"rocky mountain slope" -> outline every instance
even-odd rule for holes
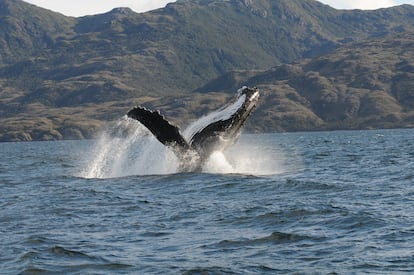
[[[139,14],[125,8],[119,8],[105,14],[76,18],[68,17],[36,7],[19,0],[0,0],[0,140],[36,140],[91,137],[106,121],[118,118],[135,104],[145,104],[161,108],[176,121],[184,124],[195,117],[223,103],[238,87],[232,84],[253,83],[263,88],[267,102],[259,107],[250,128],[258,131],[303,130],[342,128],[408,126],[410,104],[401,105],[410,86],[410,70],[412,56],[398,66],[384,68],[374,65],[376,56],[381,53],[381,43],[388,41],[387,46],[398,48],[400,44],[392,44],[393,39],[411,41],[414,30],[414,7],[408,5],[372,11],[348,11],[336,10],[313,0],[183,0],[168,4],[166,8]],[[378,91],[383,91],[401,108],[402,116],[393,110],[399,120],[386,124],[380,123],[384,114],[378,106],[364,104],[366,98],[384,100]],[[342,105],[355,97],[345,97],[352,93],[356,82],[361,83],[358,89],[360,105],[355,112]],[[370,48],[372,63],[362,64],[355,49],[365,52],[370,44],[379,44]],[[383,71],[392,71],[387,75],[400,76],[401,82],[396,77],[391,90],[382,78]],[[299,98],[295,99],[284,90],[278,88],[283,81]],[[258,82],[273,73],[280,76],[273,75],[273,82]],[[320,100],[323,96],[329,98],[337,94],[337,99]],[[404,92],[393,93],[398,84]],[[372,82],[382,81],[381,87],[373,86]]]
[[[273,67],[269,70],[257,71],[241,71],[229,73],[201,87],[197,92],[220,91],[226,91],[233,90],[242,85],[258,86],[262,90],[264,95],[258,110],[255,114],[255,126],[259,131],[268,127],[281,131],[340,129],[358,129],[408,127],[414,127],[414,32],[406,32],[349,44],[338,49],[329,54],[295,63]]]

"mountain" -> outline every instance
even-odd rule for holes
[[[31,57],[38,54],[42,51],[53,45],[57,36],[72,35],[72,29],[76,20],[35,6],[19,0],[0,0],[0,65],[13,64],[17,62]]]
[[[258,130],[262,130],[268,127],[281,131],[349,129],[389,128],[402,127],[414,127],[414,32],[404,32],[353,43],[344,46],[328,54],[296,63],[280,65],[267,70],[257,71],[241,71],[228,73],[202,87],[197,91],[203,93],[211,90],[225,92],[244,85],[257,86],[263,91],[262,102],[257,112],[254,126]]]
[[[409,5],[371,11],[351,11],[337,10],[313,0],[183,0],[168,4],[165,8],[145,13],[136,13],[126,8],[117,8],[108,13],[77,18],[69,17],[39,8],[19,0],[0,0],[0,140],[36,140],[89,137],[108,121],[119,117],[135,104],[146,104],[166,108],[166,114],[182,124],[205,111],[217,106],[229,97],[228,93],[205,94],[196,91],[207,83],[232,71],[248,75],[255,74],[254,70],[262,72],[268,68],[322,56],[349,44],[376,38],[380,39],[395,34],[414,33],[414,7]],[[258,126],[257,131],[292,130],[276,119],[268,126]],[[292,129],[314,129],[306,125]],[[326,124],[320,122],[316,128]],[[316,112],[318,118],[325,120]]]

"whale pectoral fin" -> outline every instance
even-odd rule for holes
[[[163,144],[170,147],[178,147],[184,150],[191,149],[187,142],[183,137],[180,132],[178,127],[170,123],[157,111],[152,111],[142,107],[135,107],[127,113],[127,116],[138,121],[143,124],[146,128],[150,130],[153,135]]]

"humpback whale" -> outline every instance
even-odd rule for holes
[[[235,142],[239,136],[243,125],[257,104],[259,96],[259,90],[256,88],[242,87],[231,102],[219,109],[203,117],[193,124],[185,131],[185,135],[182,134],[177,126],[172,124],[163,116],[157,111],[150,110],[143,107],[135,107],[128,112],[127,116],[138,121],[148,129],[157,139],[160,142],[172,150],[178,158],[180,162],[179,171],[186,172],[199,171],[214,151],[222,151]]]

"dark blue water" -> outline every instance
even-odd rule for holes
[[[382,131],[364,131],[253,135],[243,136],[236,150],[243,159],[250,155],[240,151],[246,148],[252,154],[248,164],[257,163],[266,166],[266,173],[261,173],[260,167],[252,167],[252,173],[239,174],[201,173],[152,175],[131,175],[134,167],[127,167],[126,176],[95,179],[83,177],[97,151],[97,141],[40,142],[32,143],[0,143],[0,274],[203,274],[360,273],[383,274],[414,273],[414,130],[386,130]],[[269,166],[273,166],[273,173],[269,173]]]

